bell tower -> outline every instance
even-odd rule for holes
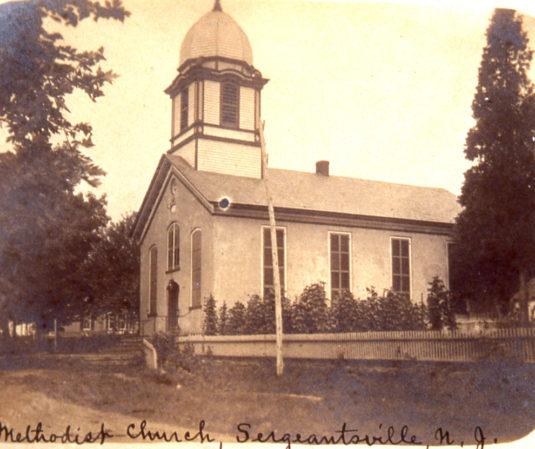
[[[182,43],[177,77],[165,91],[172,100],[171,150],[167,153],[181,155],[194,169],[247,177],[260,178],[262,173],[262,162],[259,135],[261,103],[261,90],[268,80],[253,66],[252,50],[248,38],[239,25],[223,11],[219,0],[216,0],[213,9],[202,17],[190,28]]]

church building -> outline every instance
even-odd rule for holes
[[[140,330],[143,335],[180,328],[182,334],[202,333],[203,303],[212,294],[219,306],[224,302],[230,307],[237,301],[246,302],[250,295],[261,294],[273,288],[273,272],[267,203],[260,137],[262,88],[268,81],[253,65],[253,54],[248,38],[238,24],[222,10],[220,2],[216,0],[213,10],[201,17],[187,33],[181,46],[178,75],[166,90],[171,100],[171,147],[161,158],[139,211],[133,233],[140,247]],[[448,252],[454,219],[460,209],[455,196],[444,189],[412,186],[329,175],[329,161],[317,161],[314,173],[266,168],[277,224],[277,240],[282,288],[287,298],[294,299],[308,284],[324,281],[329,299],[348,289],[356,298],[365,296],[367,287],[373,286],[380,292],[389,288],[408,295],[415,301],[425,300],[428,283],[436,275],[449,284]]]

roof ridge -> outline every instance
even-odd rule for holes
[[[396,186],[404,186],[413,188],[428,189],[438,190],[442,190],[456,196],[454,193],[443,187],[439,186],[426,186],[404,183],[395,182],[375,179],[355,177],[348,176],[342,175],[334,175],[330,174],[327,176],[319,175],[326,179],[332,178],[354,180],[366,182],[371,183],[379,183]],[[292,173],[297,173],[311,175],[317,175],[313,172],[290,169],[272,167],[267,170],[270,171],[276,171]]]

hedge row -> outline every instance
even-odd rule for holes
[[[329,306],[324,283],[311,284],[292,302],[287,298],[282,298],[283,320],[283,333],[317,333],[398,330],[424,330],[429,328],[438,329],[444,327],[455,328],[454,316],[451,310],[451,296],[440,279],[436,278],[429,284],[428,305],[412,303],[407,296],[391,291],[380,296],[373,288],[367,290],[367,298],[363,300],[355,299],[350,292],[345,292],[342,296],[337,298]],[[237,301],[230,309],[225,303],[217,310],[215,299],[211,295],[207,300],[204,307],[204,335],[274,334],[275,330],[275,304],[273,295],[262,297],[255,295],[249,298],[247,305]]]

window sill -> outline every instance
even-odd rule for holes
[[[169,269],[164,273],[169,274],[175,272],[180,271],[180,266],[170,269]]]
[[[157,317],[157,314],[155,313],[150,313],[146,316],[149,318],[152,318]]]
[[[200,309],[202,309],[202,306],[200,305],[196,306],[190,306],[189,309],[190,311]]]

